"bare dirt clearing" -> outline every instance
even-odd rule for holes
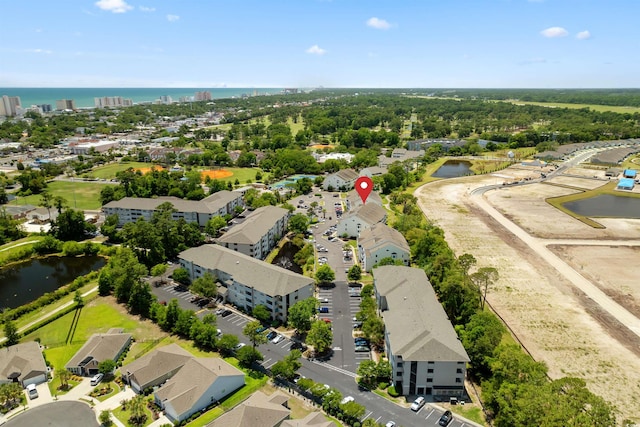
[[[546,182],[549,183],[556,184],[579,188],[580,189],[591,190],[600,187],[609,181],[605,181],[597,179],[582,178],[567,176],[559,176],[551,179]]]
[[[444,229],[448,242],[457,255],[472,253],[478,261],[478,267],[492,266],[498,269],[501,278],[489,292],[488,301],[536,360],[546,361],[551,377],[574,376],[583,378],[591,390],[618,406],[620,417],[640,422],[640,362],[638,337],[613,319],[567,280],[547,262],[475,204],[468,192],[477,187],[496,184],[496,176],[483,176],[433,182],[420,188],[415,193],[421,207],[429,219]],[[544,198],[564,194],[575,190],[541,184],[505,188],[487,193],[486,199],[505,215],[534,236],[543,238],[604,239],[625,238],[640,238],[640,223],[627,220],[606,220],[606,226],[619,223],[618,227],[596,230],[562,213],[544,202]],[[637,252],[619,252],[621,265],[636,266]],[[610,268],[604,263],[595,263],[591,274],[605,276]],[[499,173],[506,176],[520,175],[522,171],[509,169]]]

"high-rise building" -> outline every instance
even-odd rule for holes
[[[20,97],[16,96],[11,96],[3,95],[0,104],[0,116],[16,116],[21,109],[21,104]]]
[[[159,99],[159,102],[163,104],[171,104],[173,101],[171,96],[165,95],[161,95]]]
[[[209,91],[198,91],[196,92],[195,93],[195,101],[210,101],[212,98],[211,92]]]
[[[69,110],[76,110],[75,100],[66,99],[62,99],[60,100],[56,100],[56,110],[60,111]]]
[[[50,104],[40,104],[36,106],[44,113],[48,113],[52,111],[52,105]]]
[[[123,107],[132,106],[134,102],[130,99],[125,99],[120,96],[116,96],[112,97],[98,97],[94,98],[94,103],[96,108],[102,108]]]

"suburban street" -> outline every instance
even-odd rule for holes
[[[328,252],[316,252],[316,257],[326,257],[328,263],[335,272],[337,278],[332,286],[319,288],[317,296],[321,302],[321,306],[329,307],[329,313],[319,313],[319,317],[329,319],[333,329],[333,355],[326,360],[316,360],[302,359],[302,367],[298,372],[303,376],[336,388],[345,396],[353,396],[357,402],[366,407],[365,419],[371,418],[383,424],[394,420],[398,426],[408,427],[413,426],[436,425],[444,410],[436,405],[428,403],[417,413],[410,410],[408,404],[404,407],[396,404],[374,393],[360,390],[355,380],[359,363],[370,358],[370,353],[356,353],[353,337],[353,318],[359,310],[360,298],[349,296],[346,269],[353,265],[354,259],[345,260],[342,249],[345,242],[339,239],[333,242],[323,233],[337,222],[334,206],[336,202],[344,202],[342,198],[333,197],[334,193],[322,192],[322,198],[303,196],[292,199],[290,203],[296,206],[301,198],[307,205],[314,201],[319,202],[326,210],[326,220],[313,227],[314,245],[326,248]],[[202,309],[189,301],[195,296],[189,292],[178,292],[173,284],[161,287],[152,287],[152,291],[160,301],[169,301],[173,298],[177,299],[181,308],[194,310],[199,317],[213,313],[216,309]],[[243,327],[253,318],[228,307],[233,313],[225,317],[218,316],[217,321],[218,328],[224,333],[237,335],[242,343],[250,344],[242,332]],[[264,356],[262,366],[268,369],[288,354],[291,349],[292,341],[287,337],[277,344],[268,342],[257,347]],[[466,426],[475,424],[454,419],[450,426]],[[301,208],[295,213],[306,213],[307,209]],[[416,396],[412,396],[408,400],[409,404]]]

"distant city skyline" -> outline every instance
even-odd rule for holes
[[[636,24],[640,3],[626,0],[448,0],[380,0],[373,2],[350,0],[239,0],[232,2],[180,2],[144,0],[72,0],[57,2],[3,2],[3,42],[0,48],[0,87],[155,87],[178,88],[296,87],[375,88],[441,87],[464,88],[640,88],[640,60],[636,54],[640,47],[640,29]]]

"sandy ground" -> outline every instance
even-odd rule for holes
[[[608,183],[608,180],[581,178],[574,177],[568,176],[559,176],[546,181],[549,183],[568,186],[573,187],[580,189],[591,190],[599,187],[604,184]]]
[[[469,193],[473,188],[497,183],[495,175],[439,181],[425,185],[416,192],[421,207],[429,219],[444,229],[448,242],[456,254],[471,253],[478,261],[477,267],[493,266],[499,270],[499,282],[489,290],[488,302],[503,319],[517,338],[535,359],[547,363],[551,377],[575,376],[585,379],[590,389],[616,405],[620,419],[627,418],[640,423],[640,338],[615,320],[591,299],[587,297],[529,246],[512,234],[476,204]],[[513,187],[502,187],[483,196],[497,209],[535,237],[549,239],[615,239],[621,237],[640,239],[640,223],[628,220],[606,220],[607,230],[595,230],[543,203],[545,197],[564,194],[575,190],[542,184]],[[605,260],[615,258],[617,267],[637,265],[638,249],[625,248],[609,255],[607,246],[592,251],[589,246],[554,245],[551,249],[564,258],[588,279],[602,278],[608,275],[611,267]],[[632,286],[633,272],[621,272],[595,284],[610,295],[617,293],[631,295],[635,305],[639,291]],[[499,173],[506,176],[519,176],[523,171],[509,169]],[[581,265],[588,266],[587,271],[579,269]]]

